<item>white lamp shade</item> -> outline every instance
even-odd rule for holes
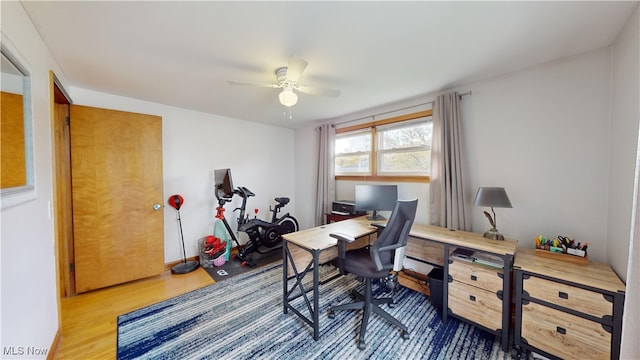
[[[285,88],[279,95],[279,99],[281,104],[285,106],[290,107],[296,104],[298,99],[298,97],[291,89]]]

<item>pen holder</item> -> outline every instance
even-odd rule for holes
[[[535,255],[537,256],[569,262],[578,265],[586,266],[588,263],[588,256],[586,253],[584,257],[567,254],[561,253],[556,253],[546,250],[539,249],[535,249]]]

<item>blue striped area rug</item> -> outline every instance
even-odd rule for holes
[[[511,359],[501,349],[498,337],[452,318],[444,325],[438,312],[423,294],[401,287],[397,295],[398,305],[391,309],[383,305],[387,311],[409,327],[410,340],[403,340],[398,329],[372,313],[367,330],[367,346],[365,350],[358,350],[357,343],[361,312],[349,311],[337,311],[334,319],[327,318],[327,311],[330,306],[351,301],[348,293],[360,283],[351,275],[336,278],[320,286],[320,339],[313,341],[311,327],[291,312],[284,314],[282,304],[282,264],[273,264],[118,317],[117,359],[126,359]],[[321,279],[326,279],[337,272],[332,266],[321,266]],[[306,314],[306,308],[301,297],[295,308]]]

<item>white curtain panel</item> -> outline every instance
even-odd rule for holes
[[[315,226],[323,225],[325,221],[325,214],[331,211],[332,204],[335,199],[334,152],[335,130],[331,124],[324,124],[316,128],[317,140],[317,152],[318,156],[317,161],[317,172],[315,218]]]
[[[462,148],[462,136],[461,132],[462,122],[459,106],[460,98],[457,91],[440,95],[435,99],[433,107],[433,126],[431,160],[430,193],[430,208],[431,224],[459,230],[471,231],[471,220],[464,202],[465,197],[464,174],[465,169]]]

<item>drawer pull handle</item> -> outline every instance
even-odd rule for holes
[[[471,275],[471,277],[470,277],[472,281],[477,281],[477,277],[475,275]]]
[[[559,326],[557,326],[557,329],[556,329],[558,333],[563,334],[563,335],[566,334],[566,329],[563,328]]]
[[[559,292],[559,297],[563,299],[568,299],[569,295],[565,292]]]
[[[476,301],[476,297],[472,295],[470,295],[469,298],[470,300],[475,302]]]

